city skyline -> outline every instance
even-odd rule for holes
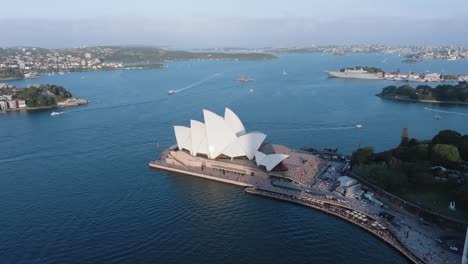
[[[72,3],[48,0],[50,1],[20,3],[10,2],[3,4],[5,10],[10,10],[0,18],[0,33],[3,37],[0,41],[0,46],[74,47],[81,46],[112,45],[142,45],[169,46],[181,48],[232,47],[270,47],[304,45],[351,44],[425,45],[468,45],[468,30],[464,26],[468,20],[462,17],[468,5],[466,1],[453,0],[442,3],[438,1],[394,1],[390,4],[362,1],[358,4],[347,1],[310,2],[306,1],[280,2],[256,1],[252,3],[245,1],[228,2],[224,1],[205,1],[194,3],[183,1],[160,2],[142,1],[127,2],[123,1],[108,1],[92,2],[88,0]]]

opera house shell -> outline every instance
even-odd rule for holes
[[[224,156],[232,159],[237,158],[246,158],[250,160],[255,160],[257,166],[264,166],[269,172],[289,156],[285,154],[272,154],[268,155],[258,151],[266,138],[265,134],[258,132],[253,132],[247,133],[239,117],[229,108],[225,108],[224,118],[208,110],[203,110],[203,114],[205,123],[194,120],[190,120],[190,127],[178,126],[174,126],[174,128],[178,149],[187,151],[193,156],[202,155],[208,157],[208,159],[216,159]]]

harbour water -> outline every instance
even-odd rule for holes
[[[147,164],[165,148],[175,143],[172,125],[188,125],[190,119],[202,120],[201,109],[205,108],[221,114],[227,105],[239,115],[248,131],[262,131],[268,135],[267,140],[294,148],[309,145],[319,148],[332,145],[347,153],[360,146],[371,145],[380,150],[395,146],[399,141],[402,127],[409,127],[410,137],[429,138],[442,129],[453,129],[467,135],[468,108],[454,105],[446,106],[390,101],[373,96],[385,86],[396,82],[328,79],[323,71],[358,65],[376,66],[388,70],[423,72],[465,73],[468,61],[428,61],[413,65],[401,64],[402,57],[373,54],[339,56],[314,54],[280,55],[280,60],[242,62],[230,61],[170,62],[167,68],[157,69],[72,73],[43,77],[39,79],[11,82],[19,87],[35,83],[50,83],[62,85],[76,96],[92,101],[89,105],[64,110],[62,115],[50,116],[51,110],[32,112],[17,112],[0,115],[0,262],[55,263],[73,262],[182,263],[407,263],[405,259],[394,250],[357,227],[325,214],[295,205],[248,195],[239,187],[148,169]],[[235,81],[241,74],[255,79],[250,83]],[[435,112],[424,108],[437,109],[441,119],[434,119]],[[171,89],[180,91],[171,96],[166,93]],[[356,129],[355,124],[362,124],[364,128]]]

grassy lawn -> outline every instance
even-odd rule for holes
[[[421,192],[411,191],[401,196],[403,198],[421,205],[432,210],[447,216],[456,218],[461,219],[468,220],[468,211],[459,209],[457,205],[457,211],[453,211],[449,209],[449,203],[453,200],[452,196],[448,191],[426,192]]]

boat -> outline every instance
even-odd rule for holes
[[[168,95],[172,95],[176,93],[176,90],[169,90],[168,93]]]
[[[338,150],[338,148],[329,146],[328,146],[323,149],[324,151],[333,152],[337,152]]]
[[[53,112],[49,115],[53,116],[60,115],[64,112]]]
[[[246,76],[240,76],[237,80],[241,82],[253,82],[253,79],[250,78]]]
[[[249,89],[249,92],[254,92],[254,89]]]
[[[434,118],[437,119],[441,119],[441,116],[439,115],[435,115]]]
[[[377,80],[383,79],[383,73],[380,72],[376,73],[369,72],[361,68],[357,69],[346,69],[339,71],[325,71],[328,75],[329,77],[334,78],[339,78],[356,79]]]
[[[285,69],[283,69],[283,75],[287,75],[287,73]]]
[[[63,75],[64,75],[64,72],[58,72],[58,74]]]
[[[363,128],[363,125],[362,124],[358,124],[354,127],[359,128]]]
[[[305,151],[312,152],[317,152],[317,150],[311,147],[303,146],[302,146],[299,148]]]

